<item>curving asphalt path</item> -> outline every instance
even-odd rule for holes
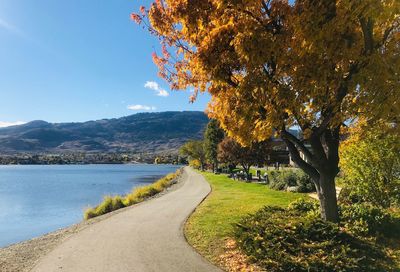
[[[67,271],[76,272],[125,272],[136,271],[145,272],[149,271],[166,272],[196,272],[204,271],[211,272],[220,270],[206,261],[188,245],[183,235],[183,226],[186,219],[195,208],[207,195],[210,191],[210,187],[203,177],[189,168],[185,168],[183,175],[184,181],[183,185],[174,191],[127,209],[93,225],[72,236],[62,243],[51,252],[39,261],[32,271],[39,272]]]

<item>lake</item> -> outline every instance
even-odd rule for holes
[[[24,165],[0,166],[0,247],[36,237],[79,222],[83,220],[83,211],[89,206],[96,206],[105,195],[126,194],[136,187],[149,184],[161,177],[177,170],[180,166],[172,165],[123,164],[123,165]]]

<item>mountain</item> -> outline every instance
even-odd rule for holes
[[[133,152],[137,153],[144,152],[158,153],[164,151],[175,151],[185,142],[190,139],[200,139],[208,121],[207,116],[202,112],[187,111],[179,112],[140,113],[116,119],[107,119],[77,123],[50,123],[43,121],[33,121],[23,125],[8,127],[0,129],[0,153],[51,153],[74,152]]]

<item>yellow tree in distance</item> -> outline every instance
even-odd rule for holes
[[[399,88],[400,48],[400,0],[299,0],[293,1],[271,0],[157,0],[147,9],[143,6],[138,14],[132,14],[132,18],[160,39],[162,47],[161,53],[152,56],[159,69],[159,74],[169,82],[173,90],[194,88],[195,94],[208,91],[212,97],[208,110],[209,116],[218,120],[229,135],[244,145],[268,139],[272,134],[278,134],[287,143],[293,161],[314,180],[320,202],[322,219],[335,222],[339,220],[334,178],[339,171],[339,145],[340,131],[343,124],[362,116],[370,121],[386,119],[396,122],[400,112]],[[301,137],[291,134],[288,129],[295,126],[301,130]]]

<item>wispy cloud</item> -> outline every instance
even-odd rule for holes
[[[130,105],[127,107],[129,110],[140,111],[152,111],[156,110],[156,107],[152,106],[141,105],[137,104],[139,105]]]
[[[15,35],[25,39],[29,39],[27,36],[21,29],[14,25],[1,18],[0,19],[0,28],[1,28]]]
[[[34,37],[28,34],[20,28],[13,24],[3,18],[0,18],[0,30],[4,30],[15,36],[16,36],[26,41],[55,55],[57,55],[56,53]]]
[[[20,125],[27,123],[23,121],[10,122],[0,121],[0,128],[5,127]]]
[[[169,96],[169,94],[165,89],[161,88],[157,82],[151,81],[147,81],[144,86],[146,88],[156,91],[156,95],[159,96],[165,97]]]

